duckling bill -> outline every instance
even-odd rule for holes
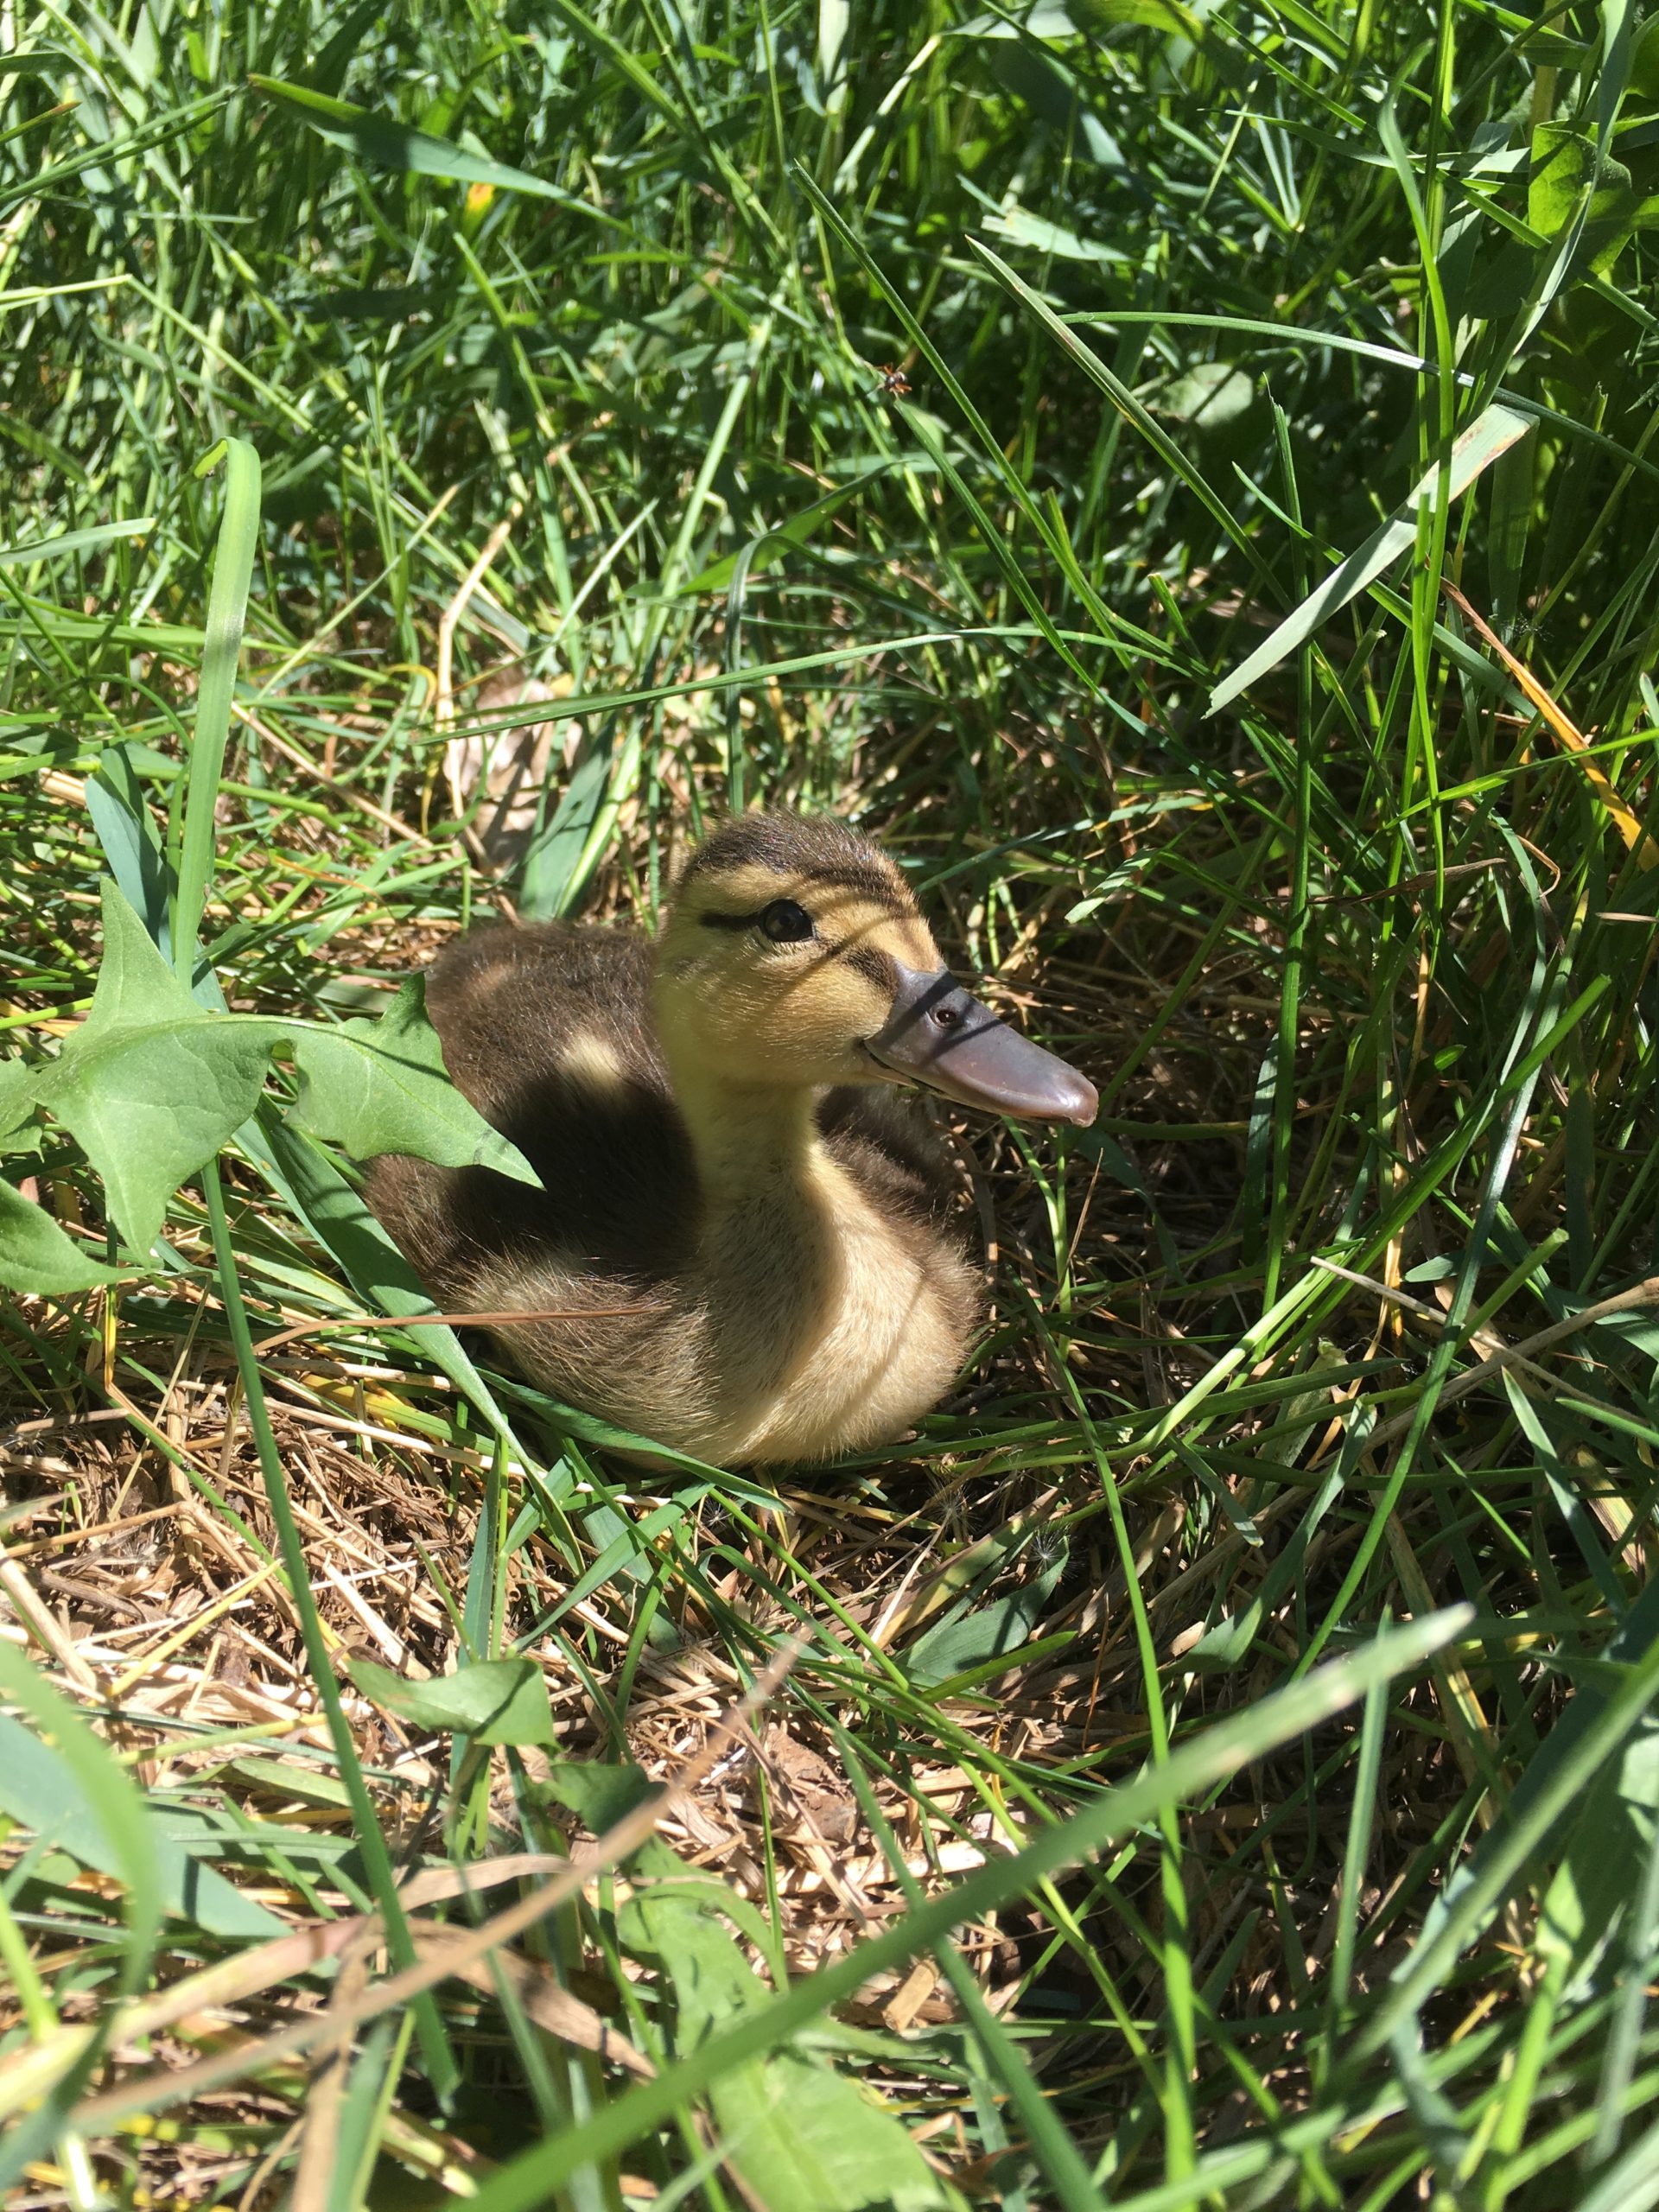
[[[877,849],[833,819],[773,813],[728,822],[692,853],[655,942],[634,930],[560,925],[486,930],[456,941],[428,974],[427,1001],[453,1080],[538,1172],[540,1191],[482,1168],[448,1169],[398,1156],[372,1164],[369,1202],[446,1309],[525,1315],[491,1331],[525,1376],[569,1404],[696,1456],[728,1465],[817,1459],[893,1439],[938,1402],[953,1379],[981,1309],[981,1281],[953,1217],[949,1162],[901,1085],[1024,1119],[1091,1122],[1098,1101],[1087,1078],[1002,1022],[950,977],[903,876]]]

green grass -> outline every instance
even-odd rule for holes
[[[17,2205],[435,2203],[836,2207],[967,2197],[1014,2206],[1596,2208],[1659,2203],[1659,1785],[1655,1782],[1659,936],[1658,413],[1659,27],[1605,10],[1101,0],[1039,9],[633,4],[387,11],[137,1],[20,16],[0,105],[0,1463],[9,1497],[0,1713],[1,2186]],[[355,1223],[342,1160],[300,1131],[280,1067],[257,1116],[173,1198],[155,1255],[123,1249],[76,1134],[10,1104],[91,1004],[108,871],[206,1006],[320,1023],[361,1013],[474,914],[652,912],[690,825],[759,799],[837,807],[905,860],[956,961],[1101,1083],[1092,1133],[961,1132],[998,1262],[994,1322],[960,1388],[911,1444],[768,1484],[713,1470],[645,1478],[445,1330],[389,1324],[418,1302]],[[545,785],[513,860],[493,863],[476,789],[457,818],[444,741],[541,731]],[[1393,557],[1340,603],[1291,618],[1392,517]],[[794,1635],[800,1646],[749,1740],[719,1726]],[[674,1782],[650,1843],[617,1763]],[[309,1925],[327,1957],[263,1948]],[[543,1859],[480,1888],[486,1859]],[[610,1844],[556,1875],[583,1828]]]

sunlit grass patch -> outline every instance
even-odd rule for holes
[[[399,2190],[508,2203],[1313,2205],[1627,2208],[1652,2195],[1655,1623],[1656,976],[1652,204],[1659,124],[1651,30],[1624,15],[1134,6],[893,11],[208,12],[143,3],[20,25],[0,140],[0,295],[9,357],[0,716],[0,1463],[5,1479],[0,2175],[22,2203],[385,2203]],[[781,1478],[633,1466],[442,1325],[356,1198],[377,1038],[402,977],[489,914],[651,917],[697,823],[757,799],[842,810],[903,861],[956,963],[1101,1085],[1096,1128],[1058,1139],[979,1123],[953,1132],[994,1274],[991,1321],[957,1390],[905,1445]]]

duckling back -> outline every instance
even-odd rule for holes
[[[482,1271],[517,1257],[530,1262],[556,1249],[602,1274],[646,1282],[683,1262],[695,1220],[695,1164],[647,1020],[650,946],[633,931],[552,925],[483,930],[455,941],[429,973],[426,999],[452,1080],[483,1116],[520,1148],[542,1180],[540,1191],[482,1168],[448,1170],[404,1157],[374,1162],[368,1192],[374,1210],[438,1296],[465,1301]]]

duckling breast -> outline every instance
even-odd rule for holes
[[[787,1286],[771,1285],[766,1313],[716,1313],[717,1356],[726,1376],[721,1456],[741,1462],[821,1459],[894,1440],[933,1407],[954,1382],[982,1306],[981,1281],[959,1240],[905,1211],[884,1205],[825,1150],[812,1160],[803,1194],[816,1217],[814,1233],[794,1239],[796,1261]],[[775,1240],[776,1217],[766,1224]]]

